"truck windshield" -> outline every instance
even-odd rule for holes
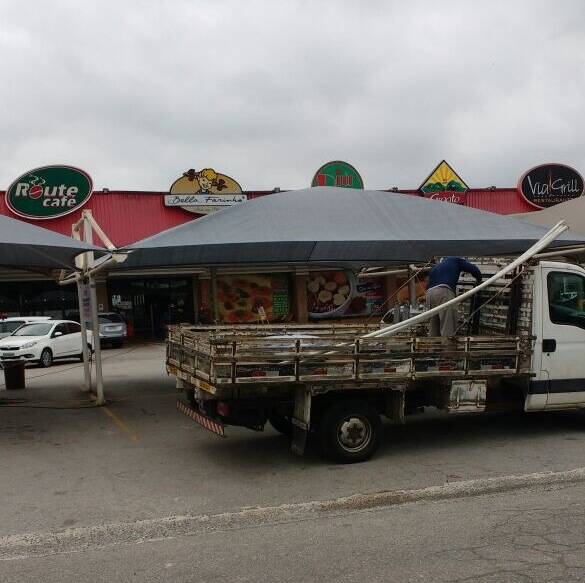
[[[48,334],[54,324],[36,323],[34,324],[28,324],[21,327],[12,335],[16,336],[43,336]]]
[[[567,324],[585,328],[585,278],[579,274],[564,272],[553,272],[548,275],[547,281],[548,287],[549,313],[551,322],[558,324]]]

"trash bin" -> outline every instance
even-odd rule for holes
[[[8,362],[3,363],[6,390],[10,390],[25,389],[25,360],[18,360],[20,361]]]

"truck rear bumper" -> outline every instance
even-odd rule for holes
[[[205,429],[222,437],[225,437],[225,429],[223,423],[220,422],[205,415],[190,405],[179,399],[177,402],[177,409]]]

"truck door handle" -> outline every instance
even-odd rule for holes
[[[551,353],[556,351],[556,339],[543,339],[542,348],[543,352]]]

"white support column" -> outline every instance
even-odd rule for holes
[[[90,276],[89,281],[92,325],[94,348],[96,375],[96,404],[101,405],[105,404],[102,368],[101,345],[99,335],[99,324],[96,285],[95,278]]]
[[[84,371],[84,391],[91,392],[91,375],[89,355],[88,345],[87,324],[89,308],[88,301],[90,299],[86,282],[79,280],[77,280],[77,286],[81,331],[82,347]]]
[[[104,388],[103,383],[101,349],[99,334],[99,328],[98,309],[95,276],[89,274],[88,281],[90,294],[91,318],[92,325],[94,353],[96,372],[96,404],[101,405],[105,404]],[[83,220],[84,241],[90,244],[93,244],[93,235],[92,228],[91,211],[86,210],[82,211]],[[87,254],[88,260],[88,266],[90,270],[94,267],[94,255],[92,251]]]

